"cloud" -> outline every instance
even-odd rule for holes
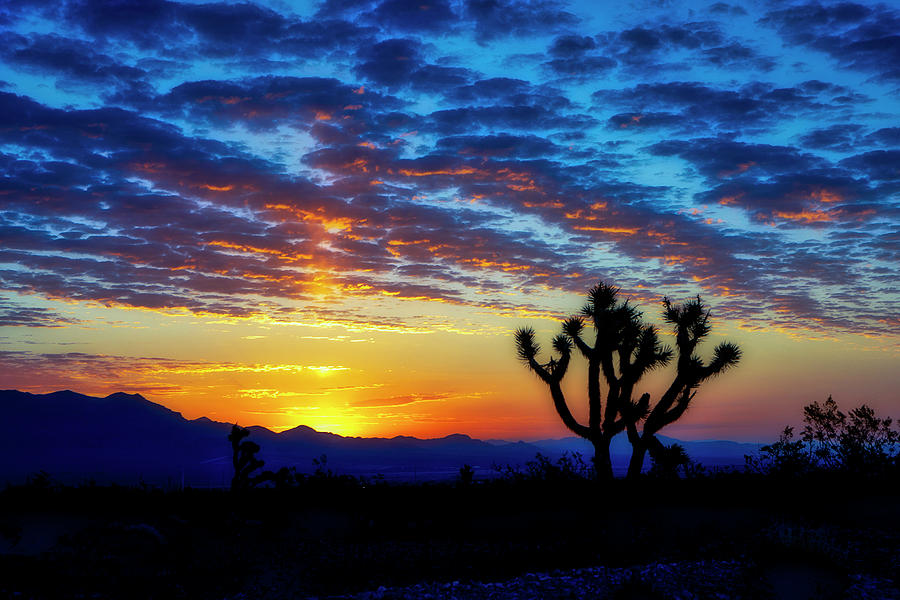
[[[593,78],[616,67],[618,62],[609,56],[595,52],[599,46],[593,37],[569,34],[565,34],[556,37],[546,52],[552,58],[544,63],[545,67],[558,76],[584,80]]]
[[[277,377],[279,386],[286,381],[294,381],[302,390],[317,385],[323,375],[347,373],[347,368],[338,365],[220,362],[195,360],[191,361],[160,357],[72,352],[58,353],[54,352],[0,351],[0,365],[8,375],[8,383],[18,389],[44,393],[56,389],[78,389],[87,394],[101,395],[124,391],[152,392],[177,397],[203,398],[213,390],[216,397],[229,399],[246,395],[254,390],[241,389],[241,386],[275,384],[269,377]],[[228,380],[224,382],[220,379],[222,373],[228,373]]]
[[[900,127],[890,127],[886,128],[882,128],[866,136],[863,141],[869,144],[883,146],[900,146]]]
[[[7,194],[6,246],[0,259],[11,266],[0,273],[7,289],[52,297],[161,310],[181,309],[244,316],[277,309],[248,299],[253,295],[282,300],[308,300],[323,271],[335,273],[329,279],[335,291],[438,300],[471,306],[460,285],[498,289],[484,274],[522,271],[547,274],[549,248],[485,226],[488,222],[477,211],[418,207],[381,197],[379,202],[351,202],[333,196],[356,193],[353,183],[338,182],[326,191],[307,181],[288,178],[259,160],[249,160],[223,145],[184,137],[175,129],[122,110],[63,111],[47,108],[25,98],[8,95],[4,99],[23,116],[6,133],[12,140],[39,146],[65,160],[35,161],[12,160],[1,185]],[[310,154],[312,165],[353,178],[371,176],[360,162],[394,172],[404,180],[427,180],[437,189],[471,168],[456,159],[401,160],[394,153],[355,146]],[[413,260],[469,271],[423,284],[396,268]],[[514,185],[529,185],[527,175],[498,165],[480,176],[507,179]],[[153,182],[153,193],[133,180],[134,176]],[[237,207],[252,208],[254,215],[239,215]]]
[[[0,299],[0,327],[62,327],[80,322],[80,320],[62,316],[58,313],[47,308],[24,306],[8,300]]]
[[[709,7],[710,13],[726,16],[742,16],[748,14],[746,10],[739,5],[733,5],[722,2],[718,2]]]
[[[147,72],[140,68],[123,64],[108,55],[95,51],[94,46],[87,41],[63,37],[55,34],[33,34],[28,37],[9,32],[0,34],[0,58],[25,70],[57,77],[57,86],[71,86],[85,84],[116,89],[120,93],[135,95],[148,95],[152,89],[147,79]]]
[[[432,394],[408,394],[383,398],[372,398],[352,401],[350,404],[355,408],[381,408],[405,406],[412,404],[428,402],[440,402],[452,398],[452,395],[447,393],[434,393]]]
[[[677,155],[689,161],[696,170],[707,179],[711,188],[694,196],[697,202],[744,208],[753,219],[762,223],[819,227],[835,223],[859,223],[881,218],[890,203],[891,190],[876,182],[896,179],[895,157],[889,151],[875,151],[846,159],[835,165],[822,158],[791,147],[750,144],[720,139],[695,139],[688,141],[670,141],[657,143],[649,148],[652,153],[667,156]],[[857,133],[858,129],[843,127],[836,132],[813,133],[809,139],[814,141],[824,137],[834,141],[843,132]]]
[[[359,60],[356,70],[357,74],[364,78],[390,88],[397,88],[408,82],[414,72],[423,65],[420,53],[420,43],[410,39],[389,39],[378,43],[370,47],[364,47],[359,50],[357,55]]]
[[[787,225],[820,227],[837,222],[858,222],[870,220],[880,214],[879,205],[880,196],[866,182],[831,172],[823,171],[781,175],[764,182],[752,179],[741,178],[717,186],[699,196],[697,200],[729,206],[741,207],[750,213],[753,219],[765,223],[779,223]]]
[[[663,156],[679,156],[691,162],[699,173],[712,181],[722,180],[745,174],[754,175],[758,177],[807,171],[826,166],[827,162],[821,158],[792,147],[766,144],[753,144],[719,138],[697,138],[689,140],[668,140],[651,145],[648,149],[652,154]]]
[[[633,74],[647,74],[664,70],[686,70],[693,65],[708,65],[723,69],[736,70],[769,71],[775,67],[775,61],[737,39],[727,37],[717,22],[689,22],[681,24],[648,23],[618,31],[607,31],[596,36],[596,53],[593,58],[603,57],[614,60],[626,71]],[[580,51],[579,58],[593,57],[584,43],[577,47]]]
[[[511,36],[523,37],[538,34],[543,35],[549,32],[564,30],[578,23],[579,19],[574,14],[560,8],[559,3],[546,0],[464,0],[462,13],[465,18],[474,25],[477,40],[484,44],[496,39]]]
[[[811,81],[791,87],[777,87],[771,83],[753,82],[729,90],[697,82],[677,81],[665,83],[642,83],[630,88],[599,90],[592,95],[596,107],[627,107],[628,111],[612,117],[610,127],[633,130],[648,128],[671,127],[687,132],[696,133],[718,130],[729,132],[748,132],[756,128],[767,129],[782,121],[805,115],[819,115],[833,111],[838,114],[845,109],[843,104],[834,105],[830,98],[839,93],[847,94],[849,90],[819,85],[819,81]]]
[[[509,105],[530,106],[535,105],[554,110],[562,110],[574,107],[573,102],[566,97],[560,89],[545,85],[536,86],[523,80],[505,77],[480,78],[470,83],[444,92],[444,97],[449,101],[469,106],[486,106],[494,105],[505,106]]]
[[[63,11],[68,22],[80,26],[84,32],[98,39],[110,42],[117,39],[125,39],[144,50],[153,50],[167,57],[188,60],[197,56],[216,58],[281,56],[302,57],[318,57],[347,48],[368,36],[367,30],[343,20],[327,19],[312,19],[308,21],[285,15],[252,3],[210,3],[196,4],[155,0],[138,3],[123,2],[111,4],[87,0],[65,2]]]
[[[468,84],[477,75],[469,69],[431,64],[426,61],[422,44],[418,41],[406,38],[391,38],[370,46],[361,47],[357,53],[357,62],[354,68],[356,74],[362,79],[393,91],[408,86],[425,93],[437,93]]]
[[[900,55],[900,11],[883,4],[869,6],[850,2],[844,2],[828,5],[810,2],[769,11],[760,22],[775,29],[788,43],[806,46],[828,54],[842,67],[869,73],[882,80],[895,80],[900,78]]]
[[[447,151],[469,156],[516,158],[532,158],[556,154],[561,151],[554,143],[547,139],[532,135],[525,135],[519,136],[503,134],[490,136],[468,136],[464,135],[441,138],[436,143],[436,147],[441,151]]]
[[[900,150],[896,149],[890,150],[875,150],[844,159],[840,164],[864,174],[869,178],[876,181],[900,181]]]
[[[442,135],[449,135],[470,132],[475,128],[487,130],[518,130],[525,131],[566,129],[579,130],[593,126],[597,122],[592,116],[580,114],[562,114],[541,106],[522,105],[512,106],[495,105],[491,106],[467,107],[434,111],[424,119],[423,126]]]
[[[800,140],[801,144],[809,148],[848,152],[860,145],[864,128],[861,124],[848,124],[831,125],[827,128],[815,129],[801,136]]]
[[[445,0],[431,0],[426,3],[416,0],[385,0],[378,4],[372,13],[372,21],[387,30],[396,31],[444,32],[458,21],[459,17]]]
[[[270,76],[264,76],[236,81],[198,81],[181,84],[162,96],[154,99],[144,108],[166,114],[182,114],[187,117],[221,127],[242,123],[253,129],[272,129],[282,124],[303,128],[322,122],[339,122],[346,118],[355,119],[364,118],[371,113],[395,110],[406,104],[399,99],[368,90],[363,86],[346,84],[333,78]]]
[[[3,59],[12,81],[0,94],[0,281],[10,293],[92,304],[258,319],[275,327],[317,324],[408,332],[477,330],[493,327],[466,315],[548,315],[546,293],[580,292],[599,277],[615,280],[648,299],[648,288],[715,295],[718,310],[749,325],[883,332],[886,326],[873,312],[890,312],[884,266],[896,257],[897,131],[882,113],[890,91],[876,82],[852,86],[844,76],[804,80],[797,52],[765,56],[751,9],[718,3],[686,20],[654,6],[638,14],[622,14],[619,28],[580,21],[572,8],[544,1],[480,0],[421,4],[399,0],[321,3],[312,17],[250,3],[96,3],[85,0],[38,6],[20,2],[21,15],[8,12]],[[766,25],[816,33],[789,43],[846,47],[845,65],[877,73],[852,41],[873,33],[886,7],[814,9],[807,24],[795,7],[769,13]],[[409,319],[404,301],[441,303],[449,309]],[[12,322],[54,322],[54,314],[10,312]],[[851,296],[869,291],[874,310],[854,313]],[[33,31],[35,22],[52,24],[54,33]],[[835,27],[836,41],[822,38],[824,26]],[[34,84],[35,73],[52,85]]]

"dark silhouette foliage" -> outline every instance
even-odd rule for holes
[[[459,471],[459,484],[464,487],[472,485],[474,478],[474,470],[472,466],[468,464],[464,464]]]
[[[794,438],[794,427],[786,426],[780,435],[778,441],[761,447],[759,456],[745,456],[746,466],[748,471],[766,474],[778,477],[793,477],[805,474],[811,471],[813,467],[813,462],[803,440]]]
[[[833,468],[838,467],[853,472],[883,470],[892,463],[900,437],[900,433],[892,428],[892,418],[877,418],[873,409],[864,404],[844,414],[839,410],[835,401],[830,397],[821,405],[815,402],[803,408],[805,425],[801,438],[808,445],[818,464]]]
[[[709,312],[700,297],[674,306],[667,297],[663,301],[663,319],[673,326],[676,344],[675,351],[660,342],[657,327],[643,323],[642,313],[628,301],[619,299],[619,289],[601,282],[590,289],[580,315],[567,318],[562,325],[562,332],[553,339],[553,347],[559,356],[542,364],[538,359],[540,348],[532,328],[519,328],[515,335],[519,358],[549,386],[556,412],[570,431],[590,441],[594,447],[594,466],[598,478],[611,479],[613,475],[609,451],[611,440],[625,430],[633,449],[628,473],[630,478],[640,475],[647,451],[657,462],[668,464],[665,447],[656,436],[659,431],[682,416],[690,405],[702,383],[737,364],[741,355],[739,346],[727,342],[718,344],[708,364],[696,352],[698,344],[710,334]],[[561,384],[570,363],[573,347],[588,361],[588,424],[579,423],[570,412]],[[668,364],[675,356],[677,369],[674,378],[657,403],[651,404],[650,394],[645,393],[635,400],[635,388],[646,373]],[[586,322],[594,330],[593,342],[583,336]],[[602,387],[605,382],[606,400],[604,407]]]
[[[762,447],[759,457],[746,457],[748,469],[756,472],[784,476],[793,476],[806,474],[816,471],[838,471],[857,474],[883,473],[892,467],[896,467],[900,458],[900,431],[894,430],[892,418],[879,418],[872,408],[864,404],[846,413],[842,412],[830,395],[824,403],[814,402],[803,408],[804,427],[798,439],[794,439],[793,427],[786,427],[777,442]]]
[[[593,469],[578,452],[565,452],[554,462],[548,457],[540,453],[536,454],[534,459],[526,462],[524,468],[508,465],[504,466],[494,465],[494,469],[499,475],[501,480],[514,483],[541,484],[547,484],[556,485],[568,483],[582,483],[588,481],[593,473]]]
[[[662,450],[656,453],[652,458],[652,465],[650,471],[650,475],[666,478],[676,478],[683,474],[694,473],[691,470],[692,462],[684,448],[684,447],[677,443],[667,446],[663,446]]]
[[[249,429],[241,427],[235,424],[227,438],[231,444],[233,453],[232,459],[234,472],[231,484],[231,490],[235,491],[249,489],[267,481],[281,482],[283,486],[289,473],[285,468],[281,469],[277,474],[267,470],[254,476],[253,472],[263,467],[265,463],[255,455],[260,451],[260,445],[246,439],[250,434]]]

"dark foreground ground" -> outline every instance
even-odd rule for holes
[[[335,479],[287,490],[261,489],[239,496],[222,491],[166,492],[136,488],[25,486],[0,492],[0,597],[29,598],[377,598],[894,598],[900,598],[900,495],[884,480],[824,477],[796,482],[732,475],[691,480],[620,482],[605,487],[578,481],[498,481],[478,484],[362,485]]]

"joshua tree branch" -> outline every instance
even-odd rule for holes
[[[551,396],[553,400],[555,409],[566,427],[575,434],[583,438],[593,440],[592,430],[579,423],[572,414],[568,406],[564,395],[558,381],[550,385]]]
[[[683,378],[680,374],[676,374],[675,378],[654,407],[647,418],[643,430],[655,432],[663,427],[662,421],[663,417],[671,408],[679,394],[683,390],[684,386]]]
[[[537,362],[534,357],[530,357],[527,364],[535,374],[537,374],[540,379],[549,385],[552,383],[552,377],[548,370],[544,368],[544,366]]]
[[[590,346],[582,339],[581,335],[576,333],[577,334],[569,334],[574,341],[575,345],[584,357],[589,360],[591,359],[594,353],[594,349]]]
[[[592,355],[589,359],[588,364],[588,393],[589,415],[589,427],[593,430],[597,431],[601,428],[602,408],[602,400],[600,384],[600,361],[596,356]],[[610,400],[609,394],[607,397],[607,404]]]
[[[659,428],[666,426],[674,422],[680,418],[688,408],[690,404],[697,392],[695,391],[690,391],[691,388],[686,388],[681,396],[675,406],[665,413],[662,417],[661,422],[662,424]]]

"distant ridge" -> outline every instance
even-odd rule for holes
[[[140,481],[159,484],[184,481],[190,485],[220,487],[230,480],[231,456],[226,437],[232,425],[201,417],[190,421],[177,412],[138,395],[119,392],[98,398],[67,390],[38,395],[14,390],[1,390],[0,410],[5,426],[0,442],[0,482],[19,482],[41,469],[62,482],[87,481],[133,483]],[[326,455],[328,468],[340,473],[372,476],[379,473],[394,479],[436,479],[452,477],[464,463],[483,473],[495,465],[522,465],[540,452],[554,459],[564,452],[582,452],[587,459],[591,454],[591,445],[577,437],[531,442],[496,440],[482,441],[461,433],[428,440],[403,435],[390,438],[346,437],[301,425],[278,433],[261,426],[251,426],[251,438],[263,447],[259,455],[266,463],[266,468],[296,467],[298,471],[311,471],[313,459]],[[743,464],[743,455],[755,452],[759,445],[722,441],[682,442],[691,458],[712,465]],[[631,450],[623,435],[612,448],[616,461],[624,465]]]

